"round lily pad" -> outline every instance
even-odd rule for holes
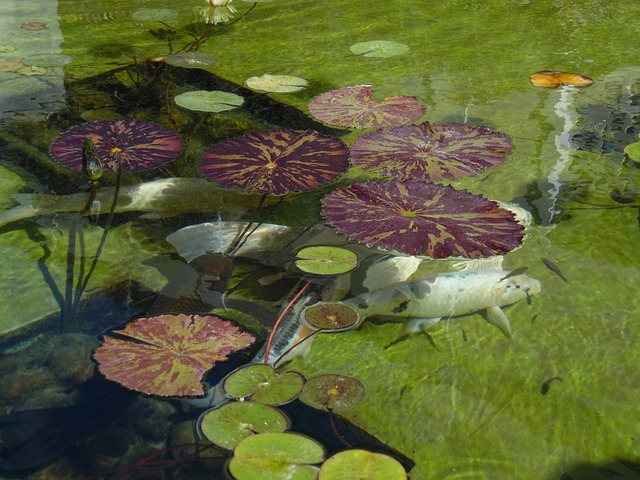
[[[359,324],[360,317],[357,311],[352,307],[346,304],[335,302],[329,302],[325,303],[319,303],[306,308],[303,312],[303,320],[312,327],[318,329],[335,331],[339,331],[349,329]]]
[[[349,128],[361,129],[370,128],[382,128],[402,125],[414,120],[423,115],[424,109],[414,96],[391,96],[379,101],[372,98],[374,85],[357,85],[344,87],[323,93],[313,98],[308,105],[309,112],[316,118],[328,124]]]
[[[409,46],[405,44],[393,41],[377,40],[372,40],[374,41],[361,42],[354,44],[350,47],[351,52],[355,54],[367,57],[374,57],[385,58],[397,56],[407,53],[409,50]]]
[[[174,20],[178,17],[178,13],[175,9],[155,8],[143,8],[136,11],[132,14],[132,18],[137,21],[144,22],[166,22]]]
[[[233,398],[240,399],[250,397],[252,401],[272,405],[280,405],[291,401],[297,397],[301,390],[304,383],[304,378],[296,372],[277,373],[273,367],[263,364],[253,364],[238,369],[224,379],[223,387],[227,395]]]
[[[636,161],[640,161],[640,142],[635,142],[626,146],[624,149],[625,152],[630,159]]]
[[[365,397],[365,388],[361,381],[355,378],[336,374],[325,374],[308,379],[299,398],[304,403],[315,408],[332,410],[338,408],[349,408],[359,403]]]
[[[395,459],[389,456],[382,454],[359,449],[351,449],[339,452],[327,459],[321,466],[317,480],[405,480],[407,476],[406,472],[402,465]]]
[[[277,75],[263,74],[265,75],[251,77],[246,80],[246,85],[251,89],[260,91],[278,93],[288,93],[300,91],[306,87],[308,83],[304,78],[288,75]]]
[[[35,54],[24,57],[22,60],[23,64],[28,66],[51,67],[63,66],[68,64],[72,62],[72,57],[68,55],[51,53],[52,54]]]
[[[184,52],[167,56],[164,60],[167,64],[178,67],[187,68],[201,68],[213,65],[217,62],[217,58],[212,55],[201,52]]]
[[[324,461],[325,451],[321,444],[303,435],[292,433],[264,433],[246,438],[239,443],[234,452],[234,456],[229,464],[229,471],[236,480],[253,480],[266,477],[270,480],[315,480],[318,472],[318,467],[314,465]]]
[[[515,220],[514,214],[482,196],[448,186],[424,181],[396,181],[357,183],[334,191],[323,198],[323,214],[327,221],[340,232],[362,243],[412,255],[427,255],[433,258],[445,258],[453,256],[462,256],[468,258],[480,258],[507,253],[520,245],[524,236],[524,227]]]
[[[349,272],[358,267],[358,256],[352,251],[344,248],[331,246],[314,246],[303,248],[297,252],[294,264],[297,269],[305,273],[321,275],[337,275]]]
[[[232,93],[220,91],[207,91],[201,90],[199,91],[192,91],[181,94],[174,97],[175,102],[180,106],[187,109],[196,111],[217,113],[224,111],[231,110],[240,106],[244,103],[243,97]]]
[[[252,402],[230,402],[218,408],[208,410],[200,418],[200,429],[203,435],[213,443],[223,448],[231,450],[235,448],[241,440],[257,433],[272,432],[284,432],[290,425],[289,419],[283,412],[276,408],[268,405]]]

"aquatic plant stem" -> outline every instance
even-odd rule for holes
[[[308,287],[311,284],[312,280],[310,279],[286,306],[276,321],[269,337],[267,343],[265,351],[265,358],[264,363],[268,365],[269,363],[269,358],[270,348],[274,338],[277,330],[281,322],[290,308],[291,308],[304,292]]]
[[[73,305],[74,309],[78,305],[87,286],[91,276],[96,267],[107,237],[112,225],[118,200],[120,187],[121,187],[121,162],[118,154],[117,159],[117,167],[116,184],[112,204],[110,208],[101,239],[89,270],[84,278],[79,280],[79,284],[76,290]]]

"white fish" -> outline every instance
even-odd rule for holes
[[[375,315],[408,321],[407,330],[411,334],[431,327],[443,318],[457,317],[480,311],[485,311],[487,320],[499,328],[507,337],[511,337],[511,330],[509,320],[501,308],[515,303],[536,294],[541,291],[541,285],[539,281],[522,274],[509,276],[510,271],[502,270],[488,271],[450,272],[430,276],[370,291],[340,302],[353,308],[360,315],[357,326],[365,319]]]

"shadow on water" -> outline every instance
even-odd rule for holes
[[[608,480],[612,479],[629,480],[640,480],[640,460],[628,460],[618,459],[617,461],[609,463],[598,464],[584,463],[575,465],[571,467],[561,475],[558,480]]]

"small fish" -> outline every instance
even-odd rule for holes
[[[406,328],[409,333],[416,333],[432,326],[443,318],[465,315],[484,310],[488,321],[499,328],[507,337],[511,337],[510,322],[500,307],[510,305],[541,292],[540,281],[521,274],[512,276],[506,270],[493,271],[449,272],[375,290],[339,302],[353,307],[360,316],[357,326],[365,319],[375,315],[409,321]]]
[[[525,273],[528,269],[528,267],[524,266],[509,272],[508,274],[499,280],[499,282],[511,277],[521,275]]]
[[[541,385],[540,392],[542,395],[546,395],[550,389],[551,383],[555,380],[562,382],[564,380],[560,377],[553,377],[547,380]]]
[[[564,276],[556,265],[550,260],[546,258],[541,258],[541,260],[546,267],[560,277],[561,279],[567,283],[569,283],[565,276]]]

